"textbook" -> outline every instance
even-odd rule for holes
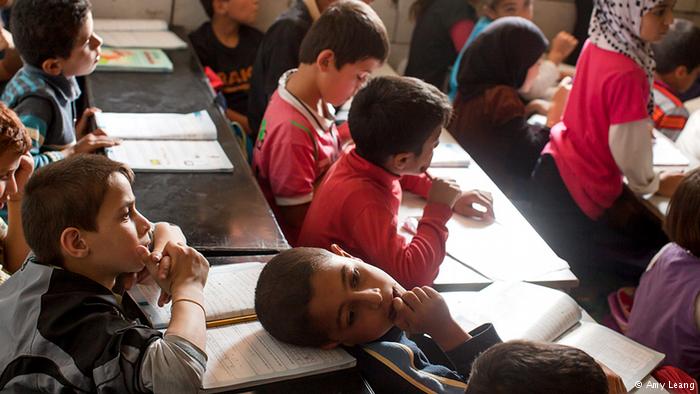
[[[234,324],[244,321],[250,321],[255,319],[254,304],[254,294],[257,281],[264,263],[246,263],[211,266],[204,292],[207,327],[216,327],[229,324]],[[148,282],[136,284],[128,293],[144,314],[149,323],[155,328],[160,329],[168,327],[171,316],[171,302],[162,307],[158,306],[157,301],[161,290],[151,278]]]
[[[519,339],[559,343],[580,349],[607,366],[621,377],[628,391],[633,389],[636,382],[641,381],[663,360],[664,354],[655,351],[593,321],[570,296],[560,291],[524,282],[496,282],[478,293],[459,292],[442,294],[456,320],[467,330],[487,322],[493,323],[496,330],[503,341]]]
[[[101,71],[143,72],[173,72],[173,64],[165,53],[159,49],[143,49],[127,48],[123,49],[109,48],[104,48],[101,54],[96,70]]]
[[[127,48],[146,48],[179,49],[187,47],[187,43],[178,37],[176,34],[169,30],[166,22],[161,20],[135,19],[96,19],[94,23],[94,29],[102,38],[106,47]]]
[[[188,114],[158,113],[110,113],[100,112],[95,114],[96,125],[111,137],[123,139],[121,144],[106,149],[107,154],[111,159],[126,163],[136,171],[149,172],[233,172],[233,165],[217,140],[217,129],[206,109]]]

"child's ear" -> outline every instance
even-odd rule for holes
[[[50,75],[57,76],[61,75],[62,71],[62,66],[63,64],[61,59],[57,58],[50,58],[43,61],[41,67],[43,71]]]
[[[404,171],[411,160],[415,155],[409,152],[399,153],[394,155],[390,157],[388,161],[389,161],[388,165],[390,170],[396,174],[400,174]]]
[[[686,66],[682,65],[677,67],[676,67],[674,71],[674,76],[679,79],[682,79],[688,76],[689,72],[688,68]]]
[[[67,228],[61,233],[60,240],[61,249],[68,255],[75,258],[85,258],[89,253],[89,247],[82,235],[80,230],[74,227]]]
[[[342,257],[353,258],[354,260],[354,256],[353,256],[344,250],[338,245],[336,244],[332,244],[330,248],[331,252]]]
[[[321,51],[317,57],[316,62],[317,65],[322,72],[328,72],[331,67],[335,68],[335,56],[333,51],[329,49],[324,49],[326,50]]]
[[[321,349],[326,350],[331,350],[339,346],[340,344],[340,342],[335,341],[333,342],[329,342],[321,346]]]

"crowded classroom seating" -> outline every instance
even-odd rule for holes
[[[191,393],[223,392],[462,393],[697,393],[700,376],[700,43],[700,0],[220,0],[137,2],[122,0],[0,0],[0,338],[0,392]]]

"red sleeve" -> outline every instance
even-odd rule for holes
[[[470,35],[475,25],[473,20],[469,19],[462,19],[453,24],[450,30],[450,35],[455,49],[458,54],[463,47]]]
[[[403,190],[409,191],[418,195],[426,199],[432,185],[432,180],[425,174],[421,174],[419,175],[405,175],[401,177],[400,182]]]
[[[639,72],[627,72],[618,74],[610,78],[604,89],[605,93],[606,106],[609,110],[610,125],[615,125],[634,122],[650,117],[647,111],[647,104],[650,97],[650,87],[648,81],[644,73],[640,68]]]
[[[290,125],[286,130],[279,130],[278,133],[285,133],[290,138],[282,138],[270,147],[269,180],[272,193],[276,201],[277,205],[284,206],[300,205],[310,202],[313,196],[314,185],[317,165],[315,156],[313,143],[308,135],[302,131]],[[291,138],[294,133],[302,134],[299,138]]]
[[[446,254],[445,245],[448,235],[448,231],[445,225],[452,213],[448,206],[440,204],[428,204],[425,208],[417,229],[417,233],[413,238],[410,243],[397,232],[398,219],[386,206],[379,204],[370,204],[353,216],[355,223],[352,229],[353,237],[361,247],[367,263],[372,264],[384,270],[397,280],[401,285],[409,289],[416,286],[431,285],[438,273],[439,267]]]

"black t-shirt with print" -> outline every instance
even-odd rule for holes
[[[228,108],[247,116],[248,97],[253,66],[258,48],[262,40],[263,35],[260,31],[245,25],[241,25],[239,31],[239,44],[233,48],[225,46],[216,38],[210,22],[206,22],[189,36],[193,46],[203,66],[209,67],[220,77],[224,84],[222,90],[227,102]]]
[[[456,22],[467,19],[476,20],[476,12],[467,0],[434,0],[417,20],[411,39],[409,57],[405,75],[421,79],[442,89],[445,82],[448,70],[455,60],[458,53],[455,49],[450,33],[451,29]]]

